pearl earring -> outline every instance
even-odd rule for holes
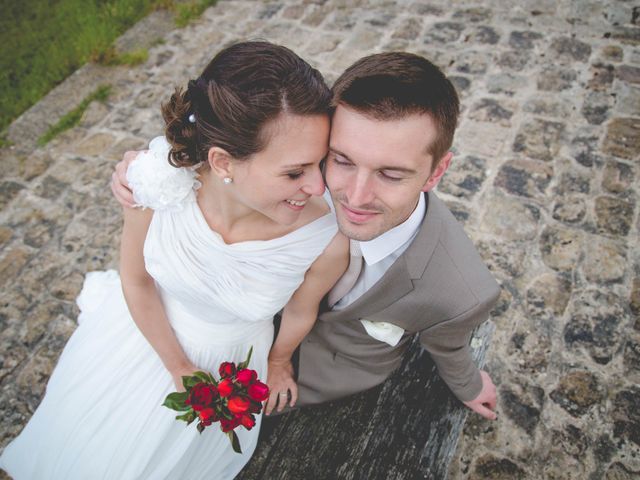
[[[228,185],[232,183],[233,181],[234,180],[230,177],[224,177],[223,179],[223,183],[226,185]]]

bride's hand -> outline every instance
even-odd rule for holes
[[[190,376],[199,369],[192,364],[188,364],[178,368],[171,371],[170,372],[177,390],[175,391],[181,392],[185,391],[182,380],[182,376]]]
[[[270,395],[265,406],[265,412],[268,416],[276,407],[278,412],[282,412],[288,401],[290,408],[296,404],[298,394],[297,385],[293,377],[294,371],[293,366],[290,360],[282,361],[269,359],[267,383],[270,390]]]

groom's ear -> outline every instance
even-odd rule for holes
[[[440,160],[435,168],[432,172],[422,189],[423,192],[427,192],[434,188],[439,182],[449,167],[453,156],[453,152],[447,152]]]
[[[221,178],[229,177],[233,178],[233,167],[232,156],[225,150],[219,147],[213,147],[209,149],[207,161],[213,173]]]

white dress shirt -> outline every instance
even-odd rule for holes
[[[355,301],[373,286],[386,272],[402,253],[408,248],[420,229],[426,210],[426,204],[423,193],[420,195],[417,205],[412,213],[404,222],[375,238],[368,241],[359,241],[364,260],[363,268],[353,288],[340,300],[333,306],[333,310],[341,310]]]

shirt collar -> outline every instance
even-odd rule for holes
[[[397,250],[414,236],[420,227],[422,223],[426,210],[426,204],[424,194],[420,194],[417,206],[409,217],[402,223],[373,239],[368,241],[360,241],[359,243],[362,253],[367,265],[372,265],[380,261]]]

